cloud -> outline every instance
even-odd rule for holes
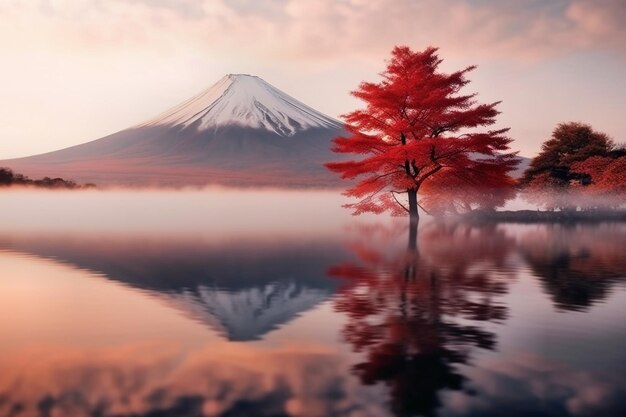
[[[542,415],[551,414],[560,409],[560,415],[585,416],[620,415],[622,410],[625,391],[622,376],[617,373],[587,370],[570,367],[564,363],[554,362],[530,353],[526,353],[510,357],[506,361],[492,360],[482,365],[483,372],[470,371],[474,382],[478,387],[478,395],[463,398],[457,395],[452,401],[454,407],[464,415],[479,415],[485,417],[500,415],[499,411],[506,409],[515,409],[519,415]]]
[[[578,30],[580,35],[579,42],[583,45],[589,47],[600,47],[609,48],[622,53],[626,52],[626,27],[623,22],[626,22],[626,2],[619,0],[609,0],[587,1],[579,0],[571,3],[566,12],[566,17]]]
[[[243,0],[163,0],[143,1],[113,0],[109,1],[44,0],[7,3],[0,7],[0,15],[7,24],[2,31],[4,47],[18,47],[23,42],[63,45],[69,48],[94,49],[140,48],[173,51],[188,48],[209,52],[234,52],[303,62],[320,61],[385,55],[394,44],[403,43],[419,48],[432,44],[456,54],[483,58],[542,59],[549,56],[593,49],[621,55],[626,54],[626,3],[620,0],[559,0],[551,2],[483,1],[457,0],[319,0],[313,1],[291,0],[272,0],[261,5]],[[18,36],[7,37],[7,30]]]
[[[327,0],[314,2],[289,2],[286,6],[287,15],[286,26],[289,41],[282,53],[301,55],[309,54],[317,58],[357,55],[382,54],[396,43],[405,43],[420,48],[432,43],[458,55],[487,58],[538,59],[588,49],[598,49],[620,54],[626,53],[625,31],[623,23],[626,13],[626,3],[612,0],[595,1],[581,0],[561,3],[560,7],[554,7],[555,2],[533,2],[493,1],[474,2],[455,0],[392,1],[384,0],[356,0],[341,2]]]
[[[122,345],[104,349],[55,348],[48,346],[24,350],[0,359],[3,372],[0,376],[0,414],[9,415],[18,408],[22,416],[37,416],[46,415],[84,417],[96,415],[109,416],[195,415],[210,416],[243,415],[268,415],[349,416],[360,417],[384,415],[384,404],[368,395],[355,379],[349,378],[348,365],[336,356],[336,352],[324,346],[306,346],[290,345],[271,349],[215,342],[209,347],[187,353],[174,343],[143,343]]]

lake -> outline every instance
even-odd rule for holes
[[[118,417],[203,416],[625,416],[626,411],[626,224],[515,225],[509,224],[479,226],[422,219],[415,249],[409,249],[407,220],[373,216],[353,217],[340,205],[347,201],[335,192],[209,189],[201,191],[111,191],[57,192],[13,191],[0,193],[0,416],[114,416]]]

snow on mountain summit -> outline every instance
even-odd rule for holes
[[[148,126],[160,125],[189,127],[193,126],[200,130],[213,129],[222,126],[237,125],[268,130],[282,136],[292,136],[297,132],[312,128],[341,128],[340,122],[313,109],[271,85],[258,77],[244,74],[229,74],[198,95],[182,103],[143,125]]]
[[[345,133],[342,124],[284,93],[257,77],[246,75],[227,75],[205,91],[144,124],[134,126],[86,143],[43,154],[0,162],[31,177],[54,177],[71,178],[77,182],[129,186],[182,186],[215,184],[235,186],[265,185],[286,187],[337,186],[339,179],[325,167],[323,163],[341,160],[346,157],[332,151],[332,139]]]

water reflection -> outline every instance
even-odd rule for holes
[[[65,417],[110,416],[154,417],[235,416],[292,416],[303,415],[319,417],[333,416],[384,415],[375,399],[369,398],[355,382],[346,377],[341,358],[331,349],[321,346],[290,345],[275,349],[264,349],[247,345],[211,346],[187,354],[168,344],[141,344],[106,349],[81,351],[49,349],[35,361],[30,351],[14,356],[11,363],[0,358],[0,365],[4,371],[0,376],[0,416],[61,416]]]
[[[569,225],[571,226],[552,226],[542,227],[525,234],[520,244],[520,251],[534,272],[540,279],[546,291],[560,310],[583,311],[607,297],[615,283],[626,278],[626,232],[622,225],[605,224],[596,227]]]
[[[0,416],[128,417],[185,416],[490,416],[511,415],[560,416],[626,416],[626,370],[623,349],[626,344],[626,292],[621,284],[626,274],[626,228],[616,225],[569,227],[523,226],[480,226],[444,223],[422,224],[416,245],[407,245],[408,232],[402,224],[357,225],[326,236],[297,233],[271,239],[264,235],[139,235],[2,233],[0,242],[0,335],[6,343],[0,347]],[[40,329],[55,325],[55,329],[78,328],[57,339]],[[44,308],[47,302],[61,293],[73,296]],[[89,310],[103,309],[97,321]],[[44,275],[31,284],[27,280],[34,274]]]
[[[410,241],[407,249],[387,253],[361,244],[362,238],[352,246],[361,259],[360,264],[346,263],[332,267],[328,273],[345,280],[336,297],[336,309],[350,318],[343,332],[345,339],[359,352],[365,352],[365,360],[355,365],[352,369],[364,384],[384,383],[389,390],[391,408],[397,416],[433,415],[441,405],[440,390],[464,390],[466,379],[457,366],[468,363],[475,348],[493,350],[496,345],[496,334],[480,326],[480,322],[501,322],[506,318],[507,310],[498,297],[506,292],[511,273],[495,274],[494,269],[503,269],[508,255],[514,248],[514,240],[498,229],[477,229],[456,225],[433,225],[422,230],[419,249]],[[366,230],[367,241],[384,242],[385,231]]]
[[[0,248],[16,250],[59,260],[77,267],[102,274],[108,278],[143,290],[165,302],[187,315],[213,328],[230,340],[258,340],[270,331],[284,324],[328,298],[333,293],[336,283],[325,276],[326,266],[346,255],[339,241],[299,240],[213,240],[194,237],[166,239],[115,236],[94,238],[88,235],[57,236],[22,235],[9,237],[0,237]]]

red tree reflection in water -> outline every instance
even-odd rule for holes
[[[497,228],[481,229],[455,225],[437,225],[420,230],[419,247],[400,250],[381,250],[356,242],[352,247],[360,262],[334,266],[329,271],[330,276],[346,279],[336,298],[335,309],[346,314],[349,320],[342,334],[356,351],[365,353],[365,360],[352,368],[364,384],[385,383],[389,388],[391,410],[398,416],[424,415],[433,416],[441,403],[439,392],[443,390],[463,390],[467,382],[457,365],[469,363],[472,348],[494,349],[496,343],[494,334],[478,326],[482,322],[502,322],[506,317],[506,308],[498,303],[498,296],[507,292],[507,282],[510,278],[505,267],[507,256],[515,243]],[[389,244],[379,236],[395,234],[365,228],[361,233],[364,241],[379,241],[381,245]]]

